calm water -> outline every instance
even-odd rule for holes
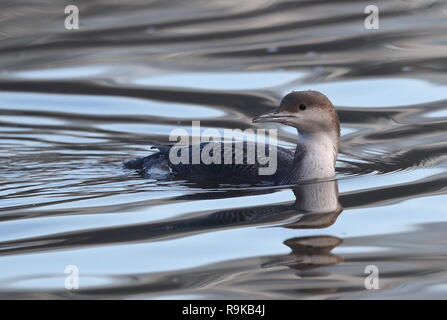
[[[229,298],[306,299],[447,298],[447,161],[447,3],[443,1],[375,1],[380,10],[380,30],[366,30],[363,25],[365,1],[187,1],[117,1],[110,0],[95,4],[80,1],[80,30],[64,30],[64,7],[51,1],[22,2],[2,1],[0,13],[0,298],[173,298],[202,299]],[[203,128],[254,128],[250,118],[275,106],[281,97],[291,90],[321,90],[334,102],[343,125],[337,181],[283,188],[242,187],[205,189],[183,182],[149,181],[122,167],[122,160],[147,154],[151,144],[167,143],[172,128],[190,128],[192,120],[200,120]],[[70,291],[64,288],[66,265],[76,265],[80,273],[80,290]],[[365,290],[366,266],[375,265],[379,270],[380,290]],[[294,148],[295,131],[278,125],[280,146]]]

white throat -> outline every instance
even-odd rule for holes
[[[298,136],[297,148],[302,149],[305,153],[299,164],[299,174],[300,180],[309,180],[335,177],[335,164],[338,152],[338,135],[331,132],[320,132],[322,133],[304,134]]]

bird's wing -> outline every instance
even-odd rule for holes
[[[245,142],[226,143],[222,142],[207,142],[199,145],[179,147],[163,151],[170,164],[171,169],[183,178],[194,181],[218,181],[221,183],[256,183],[261,181],[265,181],[278,179],[278,175],[283,174],[285,170],[290,169],[290,165],[293,163],[294,153],[287,149],[280,147],[276,147],[276,157],[273,151],[274,146]],[[260,168],[265,168],[271,165],[272,160],[276,162],[275,172],[269,176],[265,175],[260,175]],[[178,163],[179,158],[175,161],[175,157],[181,157],[182,153],[186,163]],[[193,163],[193,153],[199,153],[199,159],[195,156],[199,163]]]

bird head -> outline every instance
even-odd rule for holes
[[[332,103],[326,96],[319,92],[310,90],[308,91],[294,91],[286,95],[281,101],[280,105],[272,111],[261,115],[253,119],[253,123],[270,122],[280,123],[297,128],[301,134],[317,134],[323,132],[335,132],[339,137],[340,129],[338,116]]]

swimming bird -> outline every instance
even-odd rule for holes
[[[211,163],[176,163],[169,158],[171,154],[181,152],[182,147],[175,151],[172,146],[157,146],[151,147],[160,150],[157,153],[124,162],[126,168],[138,170],[143,173],[146,177],[158,179],[172,178],[207,184],[266,184],[283,185],[294,184],[308,180],[331,178],[335,175],[335,164],[338,152],[340,133],[340,127],[337,113],[331,101],[323,94],[316,91],[310,90],[306,91],[294,91],[286,95],[281,101],[278,107],[272,111],[254,118],[253,123],[273,122],[294,127],[298,130],[298,138],[295,151],[280,147],[276,147],[276,169],[274,173],[269,175],[261,175],[259,169],[265,165],[265,161],[257,161],[253,163],[248,163],[246,154],[251,145],[247,142],[237,142],[242,144],[241,149],[234,146],[229,149],[224,147],[213,149],[216,143],[221,144],[225,142],[204,142],[198,146],[201,152],[207,149],[220,150],[219,161]],[[223,159],[228,156],[232,159],[243,157],[243,163],[224,163]],[[262,148],[270,152],[272,145],[255,145],[256,151]],[[190,145],[183,148],[191,157],[194,147]]]

